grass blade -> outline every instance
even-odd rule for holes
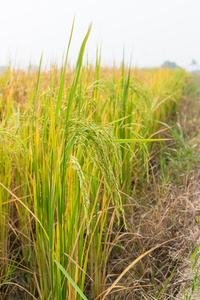
[[[78,293],[82,298],[82,299],[87,300],[88,300],[80,289],[69,275],[60,263],[55,260],[55,262],[59,268],[62,272],[72,285]]]

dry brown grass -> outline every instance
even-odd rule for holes
[[[192,173],[190,178],[186,175],[184,184],[180,186],[169,185],[161,192],[157,196],[159,200],[155,205],[148,206],[149,197],[142,199],[144,204],[143,206],[139,204],[134,207],[135,213],[129,223],[129,232],[133,232],[127,237],[124,233],[124,238],[120,239],[122,244],[123,250],[115,254],[116,258],[110,261],[111,274],[119,274],[131,264],[135,260],[144,253],[157,245],[159,245],[166,241],[173,240],[160,247],[145,257],[124,276],[119,284],[124,288],[127,287],[125,291],[120,292],[119,299],[154,299],[150,296],[156,296],[155,291],[160,291],[167,281],[177,262],[179,262],[178,266],[170,282],[167,286],[163,294],[159,299],[168,299],[169,295],[174,297],[178,294],[180,286],[186,279],[181,275],[186,268],[189,257],[189,249],[192,254],[200,238],[200,226],[196,221],[200,211],[200,205],[199,201],[200,193],[200,173]]]

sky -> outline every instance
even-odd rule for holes
[[[87,31],[89,24],[92,23],[92,28],[86,48],[85,61],[87,57],[90,63],[95,63],[96,49],[101,47],[101,57],[102,65],[112,66],[113,64],[120,65],[124,53],[126,65],[130,63],[139,67],[157,67],[167,60],[175,62],[182,67],[187,67],[194,58],[200,64],[200,0],[97,0],[9,0],[0,0],[0,65],[6,65],[11,61],[12,66],[25,67],[31,64],[38,65],[43,52],[43,67],[53,63],[61,64],[68,42],[74,16],[75,24],[69,56],[69,62],[74,65],[77,58],[81,43]]]

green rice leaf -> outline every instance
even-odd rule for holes
[[[80,289],[69,275],[60,263],[55,260],[55,262],[59,268],[62,272],[72,285],[78,293],[82,298],[82,299],[87,300],[88,300]]]

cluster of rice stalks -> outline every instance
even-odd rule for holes
[[[38,73],[7,70],[0,79],[0,258],[0,278],[1,298],[8,294],[12,285],[23,289],[23,298],[44,299],[84,299],[83,292],[93,299],[98,297],[104,299],[104,293],[108,285],[107,263],[114,246],[114,231],[124,229],[128,230],[123,206],[129,204],[129,197],[133,192],[133,183],[142,182],[148,175],[148,162],[152,141],[158,141],[155,136],[160,121],[165,121],[176,107],[186,83],[187,76],[183,70],[170,71],[166,70],[126,70],[123,63],[120,69],[101,69],[99,55],[94,70],[90,65],[82,66],[83,54],[90,31],[90,27],[81,46],[76,67],[71,71],[66,64],[72,35],[70,38],[65,61],[60,71],[55,66],[48,72],[41,72],[41,62]]]

